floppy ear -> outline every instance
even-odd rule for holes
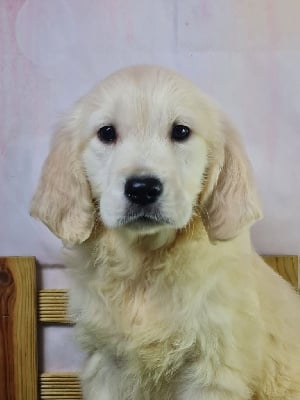
[[[81,243],[89,237],[93,228],[94,221],[93,208],[89,185],[84,173],[80,158],[80,146],[69,122],[69,126],[67,125],[59,129],[54,138],[48,157],[45,162],[37,189],[32,201],[30,215],[40,220],[57,236],[65,242],[69,244]]]
[[[201,200],[203,213],[203,219],[207,229],[208,234],[211,240],[226,240],[235,237],[244,228],[249,226],[257,220],[262,218],[262,213],[255,187],[250,163],[236,132],[227,119],[223,118],[222,127],[224,135],[224,147],[216,156],[212,153],[207,173],[207,187]]]

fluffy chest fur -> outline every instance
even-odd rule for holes
[[[247,298],[247,306],[243,310],[244,296],[241,292],[232,290],[232,285],[245,278],[234,270],[224,270],[222,258],[211,258],[209,254],[213,249],[205,244],[205,240],[193,240],[177,244],[168,250],[151,252],[151,257],[147,257],[144,252],[137,248],[126,248],[123,243],[108,235],[100,241],[100,246],[95,248],[93,243],[87,244],[85,250],[80,252],[72,268],[75,284],[71,298],[72,311],[77,321],[77,335],[83,346],[90,353],[100,350],[105,351],[117,366],[137,371],[143,384],[172,380],[183,368],[197,361],[197,369],[202,372],[204,384],[212,379],[216,364],[222,364],[223,348],[238,343],[238,337],[246,332],[249,339],[248,348],[243,352],[253,351],[251,335],[254,334],[252,326],[237,322],[237,313],[247,313],[253,318],[256,312],[257,304],[254,296],[250,305]],[[232,315],[225,311],[229,303],[233,309]],[[195,249],[202,257],[194,259]],[[130,251],[130,264],[127,260]],[[84,260],[89,260],[85,264],[83,269]]]

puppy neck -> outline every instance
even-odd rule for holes
[[[137,232],[127,229],[122,228],[117,230],[116,229],[116,233],[128,246],[140,248],[142,250],[153,251],[168,247],[175,239],[177,234],[176,229],[172,228],[164,228],[158,231],[149,233],[145,232]]]

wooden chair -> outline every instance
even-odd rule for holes
[[[40,324],[70,324],[67,314],[67,303],[68,295],[66,289],[56,290],[42,289],[37,291],[36,278],[36,263],[34,257],[2,257],[0,261],[0,400],[72,400],[81,399],[80,384],[76,373],[38,373],[37,357],[38,353],[37,340],[37,331]],[[298,256],[264,256],[265,260],[270,266],[295,287],[298,288]]]

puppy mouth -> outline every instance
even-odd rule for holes
[[[165,217],[159,212],[147,212],[143,211],[137,212],[131,212],[133,211],[125,213],[127,214],[118,221],[121,226],[126,226],[132,229],[141,229],[161,226],[164,225],[170,225],[171,223],[170,219]]]

